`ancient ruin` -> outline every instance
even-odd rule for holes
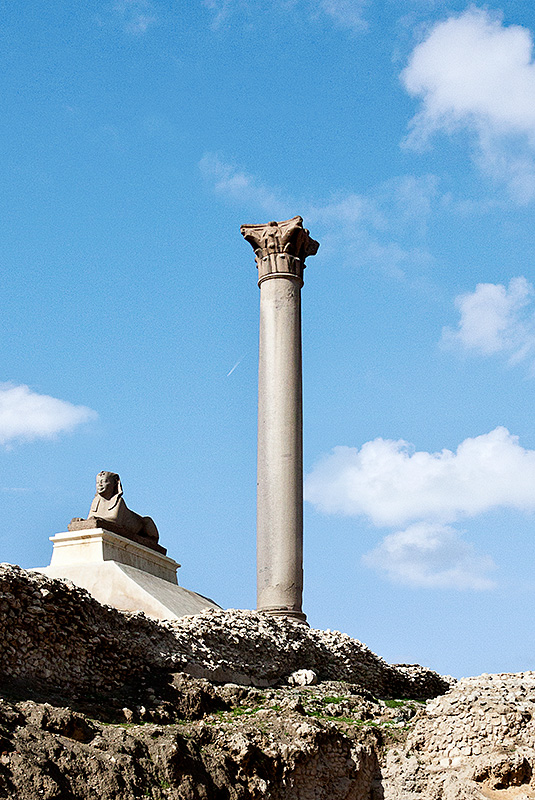
[[[389,665],[356,640],[340,632],[315,630],[294,620],[254,612],[207,610],[198,615],[163,622],[101,605],[80,587],[7,565],[0,565],[0,651],[2,658],[0,717],[0,797],[13,799],[142,800],[385,800],[532,800],[535,796],[535,673],[488,675],[456,681],[414,665]]]
[[[257,609],[263,612],[306,620],[302,610],[303,572],[303,480],[302,407],[301,294],[306,257],[316,254],[319,245],[302,225],[302,218],[297,216],[287,221],[241,226],[241,233],[254,249],[260,290],[260,322],[258,400],[257,523]]]
[[[129,509],[124,501],[121,480],[117,473],[102,470],[96,478],[96,492],[87,519],[77,517],[72,519],[67,531],[52,536],[53,550],[50,566],[36,569],[52,578],[67,579],[90,592],[97,600],[124,611],[142,611],[152,617],[163,619],[198,613],[205,608],[220,608],[214,601],[178,585],[177,570],[180,566],[158,542],[159,534],[152,517],[143,517]]]
[[[28,571],[0,564],[0,798],[59,800],[142,800],[463,800],[535,800],[535,672],[455,680],[414,664],[388,664],[359,641],[337,631],[310,629],[302,609],[303,572],[301,338],[300,295],[306,258],[319,248],[298,217],[283,222],[242,227],[242,234],[255,247],[261,296],[260,329],[258,449],[258,611],[222,610],[212,601],[177,585],[177,562],[168,556],[153,520],[127,508],[119,474],[103,470],[97,476],[96,492],[87,518],[74,517],[67,530],[50,538],[54,547],[50,567]]]

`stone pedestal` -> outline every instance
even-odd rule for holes
[[[258,391],[257,588],[257,607],[259,611],[306,620],[302,610],[303,568],[303,500],[302,419],[301,306],[300,297],[306,256],[315,254],[319,246],[302,226],[302,217],[297,217],[283,222],[242,226],[241,233],[255,250],[260,290],[259,384]]]
[[[67,565],[112,561],[131,566],[156,576],[171,583],[178,584],[176,572],[180,565],[172,559],[152,549],[118,535],[103,528],[93,528],[84,530],[59,533],[50,538],[54,546],[50,566],[54,568],[61,568]]]
[[[209,599],[178,585],[176,573],[179,564],[161,552],[102,528],[90,528],[81,530],[62,532],[50,538],[54,546],[50,566],[34,569],[52,578],[66,579],[87,590],[100,602],[125,611],[135,612],[142,611],[149,616],[159,619],[176,618],[197,613],[207,608],[220,609],[218,605]]]

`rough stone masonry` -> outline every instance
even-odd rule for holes
[[[0,565],[0,646],[3,684],[10,686],[15,682],[68,696],[116,694],[154,672],[182,672],[216,681],[268,687],[274,685],[300,669],[313,669],[320,680],[331,679],[351,681],[379,696],[429,698],[444,691],[449,684],[434,672],[420,668],[390,666],[361,643],[342,633],[310,629],[292,620],[268,617],[257,612],[212,610],[174,620],[155,621],[140,613],[126,613],[100,604],[85,591],[66,581],[53,579],[9,565]]]
[[[1,651],[0,734],[0,797],[12,800],[256,800],[530,800],[535,799],[535,673],[485,675],[456,682],[417,666],[388,665],[361,643],[339,632],[310,630],[296,621],[251,612],[213,611],[167,623],[101,606],[87,592],[67,583],[4,564],[0,568],[0,647]]]

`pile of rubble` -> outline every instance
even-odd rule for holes
[[[240,611],[211,611],[173,621],[157,622],[141,614],[127,614],[102,605],[76,586],[4,564],[0,568],[0,650],[2,658],[0,713],[0,797],[87,800],[131,800],[135,798],[182,800],[358,800],[535,800],[535,673],[487,675],[454,682],[415,665],[388,665],[358,641],[338,632],[312,630],[297,622]]]
[[[341,680],[360,685],[379,697],[407,697],[424,699],[437,696],[449,688],[449,683],[436,673],[416,665],[389,665],[361,642],[337,631],[311,629],[294,620],[263,615],[253,611],[221,611],[210,609],[198,615],[160,623],[175,635],[174,650],[167,655],[166,663],[195,675],[222,682],[226,681],[261,686],[273,685],[294,671],[305,668],[313,670],[320,680]]]
[[[143,614],[127,614],[99,604],[88,593],[72,584],[8,565],[0,565],[0,644],[4,681],[40,688],[60,688],[63,695],[115,693],[122,687],[133,684],[154,671],[171,673],[182,672],[216,681],[261,686],[274,685],[298,669],[313,669],[319,680],[338,679],[356,683],[377,696],[430,698],[445,691],[449,684],[434,672],[417,667],[390,666],[361,643],[344,634],[310,629],[300,623],[282,618],[270,618],[255,612],[209,610],[195,616],[164,622],[149,619]]]
[[[448,693],[427,703],[425,712],[414,725],[402,750],[393,749],[388,752],[383,773],[386,800],[408,800],[441,798],[455,800],[462,798],[500,797],[521,800],[535,797],[535,789],[532,785],[532,774],[535,767],[535,671],[515,674],[483,675],[460,680]]]

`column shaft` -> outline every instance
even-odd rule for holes
[[[300,277],[273,275],[261,281],[259,363],[258,428],[257,563],[257,610],[304,618],[302,611],[303,572],[302,567],[303,528],[302,403]]]

